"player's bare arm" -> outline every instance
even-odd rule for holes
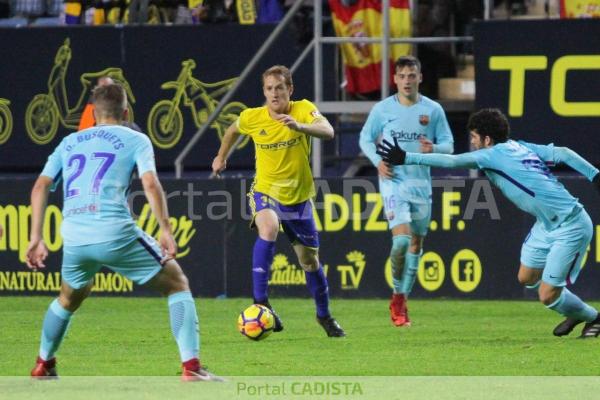
[[[237,120],[227,129],[223,137],[217,156],[213,159],[212,166],[213,173],[218,176],[220,173],[226,169],[226,159],[231,149],[234,145],[238,138],[241,134],[237,127]]]
[[[385,162],[381,160],[377,166],[378,173],[379,175],[380,176],[384,178],[389,179],[393,178],[393,170],[391,166]]]
[[[172,234],[171,225],[170,227],[168,209],[166,200],[162,186],[155,173],[150,171],[143,174],[141,178],[144,191],[152,211],[160,226],[161,232],[159,240],[163,253],[163,258],[160,263],[164,264],[169,260],[175,258],[177,251],[177,246]]]
[[[430,140],[425,137],[422,137],[419,139],[420,143],[420,153],[433,153],[452,154],[454,151],[454,147],[452,142],[446,142],[439,144],[435,144]]]
[[[334,130],[328,120],[324,118],[316,120],[311,124],[298,123],[292,116],[285,114],[277,114],[276,119],[287,126],[291,129],[298,131],[317,138],[329,140],[334,138]]]
[[[40,268],[45,268],[44,261],[48,255],[48,250],[42,238],[42,231],[44,216],[47,204],[48,194],[53,182],[51,178],[44,176],[39,176],[33,187],[31,195],[32,221],[32,225],[30,237],[30,242],[26,254],[26,263],[29,268],[36,270]]]

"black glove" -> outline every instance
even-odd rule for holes
[[[596,190],[600,192],[600,172],[596,174],[592,180],[592,182],[594,185],[596,189]]]
[[[380,155],[385,163],[393,165],[404,165],[406,156],[406,152],[401,149],[396,138],[394,136],[394,143],[393,145],[384,139],[377,147],[376,153]]]

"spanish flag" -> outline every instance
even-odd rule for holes
[[[352,93],[367,93],[381,89],[381,45],[377,44],[357,43],[345,43],[340,45],[345,68],[347,83],[347,92]],[[339,0],[329,0],[336,35],[343,37],[381,37],[383,29],[381,6],[381,0],[357,0],[354,4],[346,6]],[[411,37],[411,23],[409,5],[409,0],[390,0],[390,37]],[[410,44],[397,44],[390,46],[390,76],[394,73],[392,66],[395,60],[401,56],[410,54]]]
[[[600,0],[560,0],[560,12],[561,18],[600,18]]]

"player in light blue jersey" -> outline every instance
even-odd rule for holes
[[[477,168],[483,171],[492,183],[500,189],[505,196],[519,208],[537,218],[536,222],[523,243],[518,278],[519,282],[538,292],[540,301],[548,308],[568,317],[553,330],[556,336],[568,335],[578,323],[586,322],[580,338],[597,337],[600,333],[600,317],[597,310],[584,302],[565,287],[576,282],[588,246],[593,234],[593,226],[589,216],[577,199],[573,197],[549,170],[547,164],[565,163],[583,175],[600,188],[600,171],[569,148],[533,144],[509,139],[510,127],[507,119],[498,109],[482,109],[469,118],[470,143],[476,151],[458,155],[436,155],[407,153],[396,143],[384,142],[378,151],[384,161],[393,165],[423,165],[448,168]]]
[[[120,125],[127,113],[127,100],[125,91],[118,83],[95,88],[94,95],[96,126],[66,136],[49,158],[41,174],[35,183],[31,194],[32,224],[30,243],[26,253],[28,267],[35,270],[45,268],[44,261],[49,252],[42,238],[42,228],[49,190],[62,179],[64,195],[62,233],[64,246],[61,272],[62,280],[59,297],[50,304],[43,322],[39,355],[31,376],[37,378],[56,377],[56,353],[67,330],[71,317],[90,293],[95,275],[103,265],[141,285],[145,284],[167,296],[172,330],[179,348],[183,368],[182,379],[187,381],[216,379],[199,364],[199,349],[198,320],[195,306],[186,277],[175,259],[177,248],[170,226],[166,200],[156,173],[153,150],[149,137]],[[148,201],[161,229],[159,243],[138,228],[131,216],[127,201],[127,194],[132,174],[136,165]]]
[[[397,166],[392,168],[386,164],[376,152],[376,143],[382,138],[390,141],[395,138],[404,150],[413,152],[432,153],[453,153],[453,138],[444,111],[438,103],[420,94],[418,85],[422,82],[421,66],[419,60],[411,56],[403,56],[396,61],[394,80],[397,87],[397,94],[384,99],[373,107],[360,134],[360,148],[378,170],[380,191],[389,228],[392,234],[392,247],[390,252],[393,280],[393,292],[389,308],[391,319],[395,326],[411,326],[407,305],[407,298],[414,284],[421,254],[424,238],[427,233],[431,217],[431,181],[430,168],[426,166]]]

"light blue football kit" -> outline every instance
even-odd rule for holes
[[[593,229],[591,219],[577,199],[572,196],[548,169],[548,164],[565,163],[583,175],[591,181],[600,171],[576,153],[567,148],[551,145],[540,145],[519,141],[508,140],[488,148],[453,156],[430,154],[417,154],[407,153],[405,163],[447,168],[477,168],[483,170],[491,182],[500,189],[505,196],[519,208],[536,217],[536,222],[524,242],[521,252],[521,263],[530,268],[543,269],[542,281],[552,286],[563,288],[558,299],[547,307],[568,317],[589,322],[594,321],[598,316],[598,312],[569,291],[565,286],[575,282],[580,271],[583,258],[592,237]],[[529,288],[535,289],[539,286],[539,282]]]
[[[374,106],[360,134],[360,148],[376,168],[382,159],[376,152],[376,144],[380,137],[392,143],[395,137],[402,149],[408,152],[420,152],[420,138],[424,137],[434,143],[434,153],[453,153],[453,137],[443,110],[439,104],[420,94],[418,102],[410,106],[403,106],[395,95],[385,99]],[[390,229],[397,225],[409,223],[412,231],[423,237],[427,232],[431,216],[431,176],[429,167],[417,165],[393,166],[393,177],[390,179],[379,177],[379,186],[388,223]]]
[[[138,284],[145,284],[162,269],[160,248],[156,241],[138,228],[131,216],[127,201],[127,194],[135,166],[140,177],[146,173],[156,171],[153,149],[149,138],[143,134],[120,125],[100,125],[67,135],[49,157],[41,175],[52,178],[55,187],[62,178],[63,184],[63,220],[61,231],[64,243],[63,252],[62,279],[74,289],[82,289],[90,283],[100,268],[104,266],[125,276]],[[198,330],[199,324],[193,297],[188,290],[169,294],[168,300],[171,328],[179,349],[181,361],[198,360],[200,346]],[[73,313],[67,310],[55,299],[47,310],[43,323],[39,355],[42,360],[51,360],[61,344]]]
[[[390,142],[395,138],[405,151],[420,152],[420,137],[426,138],[434,143],[433,151],[440,153],[453,153],[453,138],[444,112],[439,104],[420,94],[416,104],[409,106],[401,104],[396,94],[376,104],[371,111],[360,135],[360,148],[376,168],[382,160],[376,152],[377,140],[384,139]],[[420,236],[426,236],[431,218],[431,181],[430,168],[426,166],[394,166],[392,179],[379,176],[379,185],[389,229],[402,224],[409,224],[411,232]],[[414,284],[421,254],[408,251],[411,238],[409,235],[394,235],[392,239],[392,246],[390,256],[392,264],[394,293],[409,295]],[[397,265],[397,261],[405,256],[403,265]]]
[[[160,271],[161,251],[155,240],[147,235],[137,227],[131,216],[127,201],[127,195],[133,171],[136,166],[140,177],[147,172],[155,172],[154,154],[150,140],[143,134],[119,125],[100,125],[66,136],[50,156],[41,174],[51,178],[56,185],[62,178],[64,199],[61,233],[64,243],[62,277],[72,288],[79,289],[86,286],[103,264],[139,284],[144,284]]]

